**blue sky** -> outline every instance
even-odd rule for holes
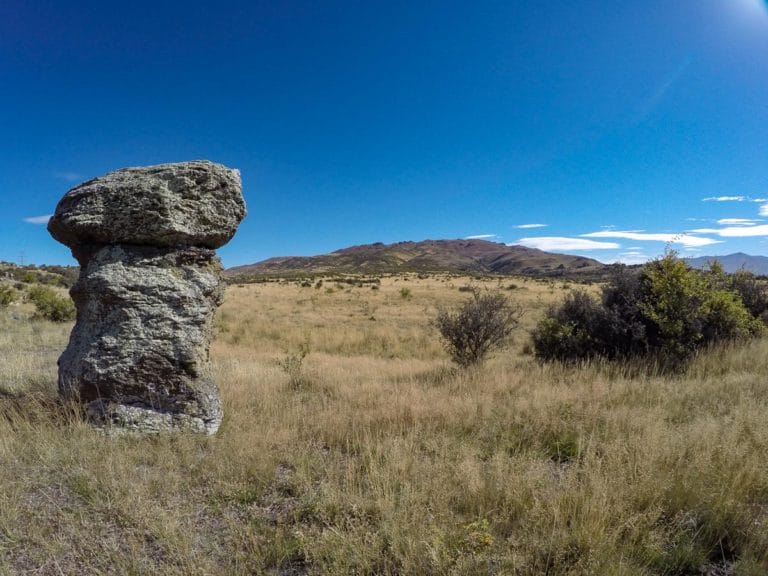
[[[43,224],[62,195],[77,182],[123,167],[206,158],[241,169],[249,214],[233,241],[220,251],[226,266],[248,263],[272,256],[318,254],[354,244],[474,236],[617,261],[635,262],[659,255],[669,240],[684,254],[768,253],[768,9],[762,0],[715,0],[432,2],[194,2],[105,2],[5,0],[0,10],[0,260],[33,263],[72,263],[69,250],[50,239]]]

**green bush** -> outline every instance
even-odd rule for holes
[[[721,266],[702,273],[692,269],[671,253],[646,265],[643,274],[643,297],[642,310],[648,320],[652,346],[665,355],[675,358],[685,358],[702,347],[718,341],[743,338],[762,333],[764,325],[752,317],[738,294],[727,287]]]
[[[739,295],[747,309],[753,317],[768,321],[768,285],[765,280],[761,280],[755,277],[753,273],[742,269],[729,276],[729,287]]]
[[[512,306],[502,293],[484,293],[474,289],[472,296],[454,314],[445,310],[440,310],[433,322],[442,336],[446,348],[453,361],[462,368],[481,363],[490,351],[503,345],[517,325],[522,313],[520,308]]]
[[[54,290],[45,286],[35,286],[29,290],[28,295],[29,300],[35,305],[36,309],[34,317],[40,319],[44,319],[55,322],[64,322],[73,320],[76,314],[76,310],[73,301],[68,297],[61,296]]]
[[[5,285],[0,285],[0,308],[4,308],[6,307],[15,300],[15,293],[13,289],[9,286]]]
[[[695,271],[671,252],[663,257],[647,264],[637,273],[621,268],[604,289],[600,301],[581,291],[568,295],[560,305],[550,308],[532,334],[536,355],[545,360],[573,360],[597,357],[612,358],[644,356],[650,354],[671,362],[684,360],[703,347],[719,341],[744,338],[762,333],[765,325],[751,313],[734,282],[751,287],[744,277],[735,281],[716,266],[705,272]],[[757,303],[754,311],[765,312]]]
[[[550,308],[545,317],[538,325],[533,334],[533,340],[537,356],[550,360],[554,359],[571,360],[607,355],[609,339],[606,335],[609,320],[607,310],[591,296],[580,290],[568,294],[560,306]]]

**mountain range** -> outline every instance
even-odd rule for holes
[[[275,257],[254,264],[234,267],[227,270],[226,274],[231,277],[257,277],[291,275],[396,273],[411,272],[446,272],[468,274],[489,274],[543,276],[573,276],[586,277],[600,274],[607,267],[596,260],[585,257],[550,253],[526,247],[473,239],[461,240],[426,240],[417,242],[409,241],[390,244],[377,243],[344,248],[325,255],[302,257]]]
[[[706,268],[710,262],[716,260],[720,262],[726,272],[731,273],[735,272],[743,268],[757,275],[768,275],[768,257],[762,256],[754,256],[739,252],[733,254],[722,256],[704,256],[693,258],[686,258],[685,260],[691,267],[701,269]]]

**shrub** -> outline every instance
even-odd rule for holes
[[[443,339],[446,348],[453,361],[461,367],[467,367],[482,362],[490,351],[502,347],[518,323],[522,312],[520,308],[511,305],[504,295],[497,293],[483,293],[478,290],[474,290],[471,298],[466,301],[457,312],[451,313],[445,310],[440,310],[433,322]]]
[[[549,360],[555,359],[568,360],[587,358],[599,355],[607,355],[605,333],[608,320],[606,309],[590,295],[580,290],[568,294],[560,306],[550,307],[545,317],[538,325],[532,336],[537,356]]]
[[[404,288],[401,288],[399,293],[400,293],[401,298],[406,299],[406,300],[411,298],[412,294],[410,289],[406,287],[402,287]]]
[[[310,353],[310,346],[308,342],[304,342],[300,346],[297,352],[293,354],[288,354],[283,358],[277,360],[277,363],[280,368],[289,378],[289,386],[293,389],[297,390],[306,386],[310,382],[303,369],[303,364],[305,357]]]
[[[543,359],[575,360],[595,357],[616,358],[654,354],[663,360],[675,362],[686,359],[701,348],[715,342],[743,338],[763,332],[765,326],[750,313],[731,279],[717,266],[706,272],[695,271],[672,252],[646,265],[637,273],[620,268],[604,289],[600,301],[581,291],[568,295],[560,305],[550,308],[532,335],[537,356]],[[744,286],[748,286],[746,279],[738,279]]]
[[[56,291],[48,287],[42,286],[35,286],[29,290],[28,296],[30,301],[36,306],[35,318],[49,320],[55,322],[65,322],[75,319],[76,311],[73,301],[68,297],[60,296]]]
[[[14,291],[10,286],[4,285],[0,285],[0,308],[4,308],[6,307],[15,300],[15,295]]]
[[[32,284],[36,283],[38,279],[38,274],[35,272],[30,270],[28,271],[24,271],[21,276],[21,281],[28,284]]]
[[[729,279],[729,287],[740,296],[746,308],[754,318],[761,318],[764,322],[768,320],[768,286],[764,280],[757,279],[754,274],[746,270],[742,269],[731,275]]]
[[[752,318],[738,294],[723,287],[724,274],[721,268],[714,268],[705,274],[692,269],[671,253],[646,265],[643,274],[643,297],[642,310],[648,320],[651,345],[666,356],[682,359],[689,356],[699,348],[718,341],[742,338],[762,332],[762,326]]]

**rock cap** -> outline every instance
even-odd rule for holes
[[[91,244],[130,244],[163,247],[180,247],[191,246],[215,249],[230,241],[246,213],[239,171],[205,160],[121,169],[83,183],[69,190],[61,200],[48,224],[48,230],[55,239],[71,248]]]

